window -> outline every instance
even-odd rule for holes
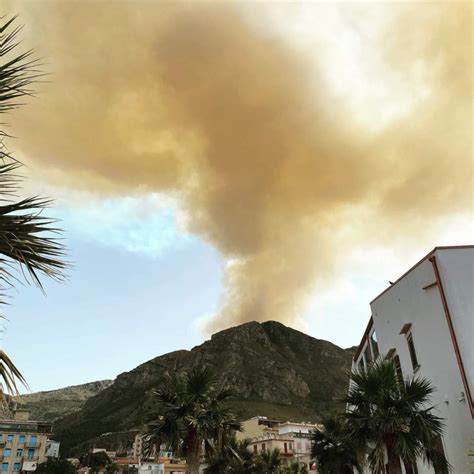
[[[358,365],[358,371],[361,373],[365,371],[364,361],[363,357],[361,357],[359,362]]]
[[[17,448],[16,456],[19,457],[23,455],[23,449],[21,448]]]
[[[372,356],[370,350],[369,344],[367,344],[367,346],[364,352],[364,355],[367,366],[368,366],[371,364],[372,360]]]
[[[435,449],[441,456],[445,457],[445,453],[442,438],[439,436],[438,436],[435,441]],[[442,472],[440,471],[436,471],[435,470],[436,474],[442,474]]]
[[[266,447],[265,443],[262,443],[262,449],[261,447],[262,452],[265,452],[266,448]]]
[[[8,472],[9,467],[9,463],[8,462],[4,462],[3,464],[2,462],[2,472]]]
[[[416,370],[419,366],[415,349],[412,333],[410,332],[407,336],[407,342],[409,350],[413,370]]]
[[[36,446],[37,441],[37,437],[36,435],[32,435],[31,437],[30,435],[30,445],[32,446]]]
[[[258,451],[258,446],[256,444],[253,446],[254,451],[255,455]]]
[[[374,359],[377,359],[380,353],[379,351],[377,338],[376,335],[375,331],[371,333],[370,340],[372,348],[372,351]]]
[[[11,456],[11,449],[9,448],[5,448],[3,454],[4,457],[8,457]]]
[[[403,381],[403,372],[402,372],[400,360],[398,354],[395,354],[393,358],[395,366],[396,371],[400,381]]]
[[[12,441],[13,443],[14,435],[10,434],[9,434],[7,437],[7,442],[11,443]]]
[[[19,444],[24,444],[25,442],[25,435],[19,435]]]
[[[14,466],[13,471],[15,472],[19,472],[21,467],[21,463],[15,463]]]
[[[35,449],[33,448],[29,448],[28,451],[28,459],[33,459],[35,451]]]

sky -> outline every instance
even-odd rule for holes
[[[436,245],[468,244],[473,242],[472,54],[472,2],[262,3],[42,2],[9,1],[11,12],[19,12],[25,48],[34,47],[50,74],[47,83],[38,85],[38,97],[9,117],[15,137],[8,145],[25,164],[24,193],[52,196],[57,202],[47,214],[60,219],[71,266],[66,283],[45,282],[46,296],[33,286],[19,286],[12,296],[1,338],[2,347],[14,360],[35,392],[112,377],[160,354],[200,344],[215,331],[248,321],[275,320],[345,348],[358,343],[370,315],[369,301]]]

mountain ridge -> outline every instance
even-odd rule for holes
[[[77,453],[93,445],[116,449],[125,448],[130,439],[119,441],[115,438],[108,444],[104,434],[122,433],[140,429],[146,420],[146,412],[150,405],[150,390],[160,386],[168,374],[201,365],[209,366],[217,376],[219,384],[232,387],[237,396],[228,403],[240,419],[261,415],[304,421],[318,421],[322,415],[338,407],[337,398],[347,389],[348,379],[347,375],[353,351],[341,348],[330,342],[318,339],[274,321],[260,322],[251,322],[220,331],[201,344],[189,350],[180,350],[158,356],[117,377],[112,384],[87,400],[81,409],[58,420],[55,426],[55,436],[62,444],[63,453]]]

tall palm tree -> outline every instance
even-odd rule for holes
[[[434,389],[429,381],[420,377],[412,377],[405,380],[399,378],[394,361],[381,359],[364,371],[351,373],[352,383],[345,401],[349,409],[345,415],[347,435],[357,443],[359,449],[369,454],[367,460],[374,473],[385,473],[384,457],[386,451],[388,458],[388,466],[390,474],[401,474],[401,461],[408,467],[414,465],[420,457],[430,464],[440,473],[448,473],[450,468],[446,458],[436,449],[444,428],[443,420],[433,413],[434,407],[430,405],[430,399]]]
[[[147,426],[145,433],[145,451],[149,453],[155,448],[165,444],[179,455],[185,456],[187,464],[186,473],[199,473],[199,464],[202,451],[204,445],[213,446],[217,449],[222,449],[228,432],[241,429],[241,425],[230,410],[223,406],[223,402],[231,396],[231,392],[225,389],[220,389],[212,372],[206,367],[196,367],[188,372],[170,377],[164,388],[153,391],[153,397],[156,404],[156,411]]]
[[[317,461],[318,469],[321,474],[328,474],[330,473],[341,474],[353,472],[353,468],[360,470],[357,454],[352,441],[347,435],[345,431],[345,422],[343,418],[339,417],[331,417],[323,420],[324,429],[314,431],[311,436],[312,442],[312,458]]]
[[[17,172],[21,165],[8,150],[5,141],[9,136],[3,127],[0,132],[0,304],[5,303],[5,292],[20,280],[14,272],[18,266],[23,277],[43,289],[40,279],[41,274],[61,280],[65,269],[63,245],[57,237],[59,231],[54,225],[54,221],[41,215],[42,211],[50,205],[50,201],[36,196],[17,200],[15,196],[21,179]],[[0,17],[0,114],[5,114],[20,106],[22,99],[33,94],[30,87],[42,74],[37,70],[38,62],[32,58],[32,51],[18,52],[19,42],[18,36],[22,28],[16,25],[15,17],[7,19]],[[18,393],[17,381],[26,385],[24,378],[8,356],[0,349],[0,378],[3,382],[0,386],[1,393]]]

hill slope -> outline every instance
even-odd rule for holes
[[[296,420],[317,420],[325,411],[334,408],[337,396],[346,390],[348,380],[345,372],[350,366],[352,351],[342,349],[332,343],[314,338],[276,322],[250,322],[215,334],[207,341],[189,351],[178,351],[163,355],[149,361],[126,373],[119,375],[113,384],[87,401],[82,409],[58,421],[55,430],[55,437],[62,442],[63,453],[77,450],[98,441],[93,439],[103,434],[140,428],[144,421],[144,409],[151,389],[159,386],[166,374],[203,364],[212,367],[221,383],[232,387],[238,396],[230,404],[241,419],[253,416],[258,414]]]
[[[12,397],[13,402],[19,408],[31,410],[31,418],[37,420],[54,421],[71,413],[80,410],[88,399],[96,395],[111,385],[113,380],[103,380],[64,388],[55,390],[38,392]]]

